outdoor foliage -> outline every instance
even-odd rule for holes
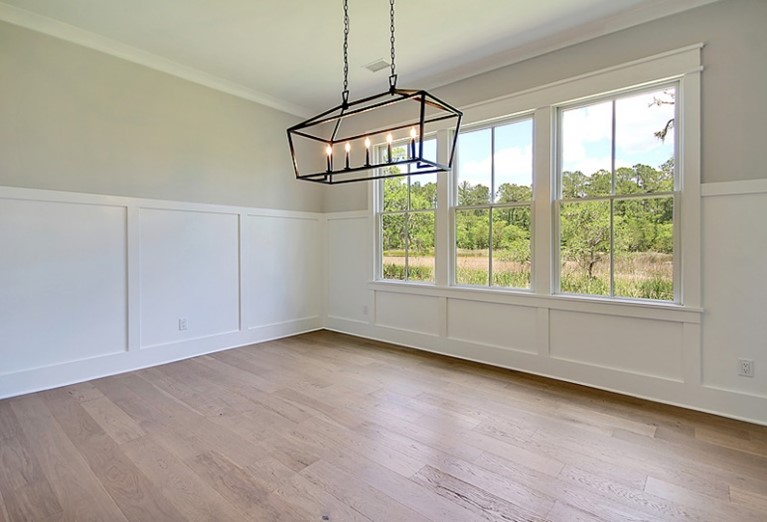
[[[616,169],[611,215],[612,174],[604,169],[588,175],[581,172],[564,172],[562,176],[562,202],[560,206],[560,284],[562,292],[595,295],[610,295],[610,247],[612,238],[613,252],[613,295],[620,297],[673,300],[673,160],[657,168],[640,164]],[[531,280],[531,211],[528,205],[510,207],[478,208],[457,208],[455,212],[456,283],[470,285],[490,285],[490,256],[492,251],[492,286],[529,289]],[[384,179],[385,211],[396,212],[382,215],[382,234],[385,278],[433,281],[436,192],[436,181],[427,177],[422,181],[417,177],[391,178]],[[485,185],[462,182],[457,188],[458,207],[482,206],[494,199],[496,205],[532,201],[531,187],[507,183],[499,186],[493,195]],[[409,255],[405,269],[405,250]]]
[[[613,202],[612,224],[609,200],[577,200],[587,198],[607,196],[611,193],[612,173],[601,170],[587,177],[581,172],[564,172],[562,178],[562,198],[567,201],[560,205],[560,221],[561,289],[565,292],[598,295],[610,295],[609,261],[611,234],[613,244],[614,296],[667,300],[673,299],[673,198],[673,161],[668,161],[657,169],[642,164],[629,168],[617,168],[615,174],[615,194],[619,196],[640,194],[644,196],[627,199],[616,198]]]

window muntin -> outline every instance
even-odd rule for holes
[[[381,250],[381,279],[394,280],[433,283],[435,279],[435,228],[437,201],[437,177],[434,173],[385,178],[379,182],[381,189],[378,222]],[[424,158],[436,161],[437,139],[424,140]],[[408,141],[393,143],[392,156],[395,161],[406,158]],[[376,150],[381,162],[387,152],[384,146]],[[407,172],[414,172],[417,168],[412,165],[406,165]],[[401,166],[387,167],[401,173]]]
[[[455,243],[454,254],[454,282],[458,285],[472,285],[524,289],[531,288],[532,189],[533,181],[532,155],[533,119],[528,117],[483,128],[462,132],[458,142],[455,182],[453,218]]]
[[[675,129],[677,85],[670,85],[626,94],[586,105],[560,109],[559,121],[560,141],[557,209],[559,240],[559,290],[565,293],[624,298],[674,301],[679,293],[674,279],[675,241],[679,224],[675,214],[678,195],[677,190]]]

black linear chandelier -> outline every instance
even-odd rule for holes
[[[388,91],[375,95],[349,102],[348,77],[348,47],[349,25],[348,0],[344,0],[344,42],[343,46],[344,78],[341,104],[289,128],[287,133],[296,179],[327,184],[337,184],[417,174],[424,174],[449,171],[452,167],[455,147],[463,113],[423,90],[398,89],[395,65],[395,19],[394,0],[390,0],[391,66]],[[436,157],[425,158],[424,137],[451,126],[455,130],[446,155],[447,162],[441,164]]]

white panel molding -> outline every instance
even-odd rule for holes
[[[120,208],[124,213],[125,264],[118,278],[125,287],[127,306],[124,316],[126,344],[120,351],[107,350],[83,357],[82,345],[60,343],[57,349],[63,351],[61,357],[52,364],[30,360],[19,370],[0,374],[0,398],[4,398],[125,372],[218,351],[317,330],[323,325],[321,292],[313,298],[316,305],[309,313],[294,316],[282,321],[256,325],[242,330],[243,318],[248,312],[247,290],[243,285],[242,276],[247,267],[244,244],[246,239],[243,228],[247,223],[246,216],[257,220],[263,218],[282,218],[309,223],[316,227],[316,235],[322,236],[324,231],[324,217],[321,213],[250,208],[186,202],[156,200],[0,186],[0,206],[3,200],[38,203],[50,203],[99,208]],[[141,321],[141,229],[140,216],[142,211],[167,211],[206,216],[236,216],[231,225],[236,227],[237,262],[231,268],[239,273],[235,292],[244,298],[236,309],[237,322],[233,330],[227,329],[204,335],[151,344],[140,349]],[[307,276],[319,287],[324,269],[322,265]],[[14,267],[2,265],[6,259],[0,256],[0,270],[10,270]],[[216,313],[203,310],[208,303],[196,302],[202,313]],[[315,255],[315,252],[300,251],[301,256]],[[82,325],[83,335],[87,335],[87,325]],[[67,228],[67,221],[56,223]],[[23,274],[24,267],[14,268]],[[266,295],[259,295],[263,299],[271,299]],[[301,242],[297,246],[306,250]],[[57,219],[55,214],[48,219]]]
[[[311,110],[303,106],[285,101],[234,82],[176,62],[160,56],[51,18],[0,2],[0,20],[32,30],[110,55],[222,92],[300,117],[306,118],[313,114]]]
[[[767,193],[767,178],[762,179],[746,180],[723,182],[717,182],[705,183],[701,185],[701,195],[704,197],[727,196],[733,196],[755,194],[762,194]]]
[[[406,295],[384,292],[377,292],[375,296],[376,312],[374,319],[374,324],[382,328],[431,336],[440,337],[441,326],[445,320],[446,308],[439,298],[417,295]],[[423,325],[423,329],[418,329],[416,325]]]
[[[721,386],[712,384],[705,383],[702,384],[702,388],[719,392],[724,392],[730,394],[734,394],[741,397],[745,399],[749,398],[763,400],[767,401],[767,393],[762,393],[736,389],[725,386]],[[767,425],[767,422],[763,423]]]
[[[447,309],[441,312],[446,329],[441,335],[449,339],[495,348],[530,353],[537,353],[539,339],[538,334],[538,310],[534,307],[525,307],[458,299],[440,298],[447,302]]]
[[[629,369],[612,366],[604,364],[594,363],[561,356],[552,356],[552,360],[562,361],[588,367],[603,370],[608,370],[618,372],[622,374],[628,374],[654,380],[659,380],[682,384],[684,381],[680,378],[668,377],[661,375]]]
[[[128,289],[125,274],[128,268],[127,207],[119,202],[88,199],[69,201],[46,193],[37,198],[29,191],[19,192],[0,190],[0,278],[0,340],[0,377],[15,373],[109,355],[127,353],[129,349],[128,314]],[[94,321],[90,328],[82,330],[77,323],[88,320]],[[78,351],[66,351],[65,346],[79,346]]]
[[[596,299],[565,296],[536,296],[530,293],[444,287],[433,285],[357,280],[353,278],[340,280],[338,285],[327,290],[343,298],[358,287],[367,287],[375,306],[377,293],[385,293],[390,297],[389,308],[398,306],[396,297],[432,297],[435,304],[425,315],[441,314],[440,300],[447,299],[449,309],[451,300],[537,308],[534,329],[537,349],[534,353],[516,350],[513,335],[505,346],[491,346],[468,334],[453,339],[441,331],[435,334],[397,329],[337,313],[328,315],[323,323],[326,329],[462,359],[556,379],[667,404],[767,425],[767,397],[758,391],[729,388],[702,381],[704,327],[709,318],[701,308],[624,302],[606,302]],[[663,344],[671,347],[674,353],[656,358],[661,371],[645,371],[648,367],[616,368],[597,358],[586,360],[571,360],[570,354],[551,354],[551,330],[552,312],[576,312],[593,316],[603,316],[607,325],[613,317],[625,321],[635,321],[650,328],[657,323]],[[360,226],[360,237],[352,236],[338,237],[327,245],[328,250],[342,252],[350,245],[365,241],[370,231]],[[336,219],[352,219],[352,213],[340,212],[326,216],[329,222]],[[364,221],[369,218],[368,212],[357,212],[353,217]],[[372,251],[358,263],[372,264]],[[675,370],[667,372],[663,365],[672,360]],[[642,338],[632,338],[631,343],[641,347]],[[444,324],[448,318],[438,318],[439,323]],[[618,330],[612,334],[621,342]]]
[[[460,341],[416,333],[389,329],[338,318],[329,318],[323,328],[329,330],[455,358],[545,377],[670,405],[686,408],[767,426],[767,396],[680,381],[573,361],[544,357],[528,353],[491,347],[464,341]]]
[[[456,287],[438,287],[433,285],[387,281],[372,281],[367,284],[371,291],[440,297],[529,307],[546,308],[551,310],[580,311],[613,316],[652,319],[663,321],[700,323],[703,309],[663,303],[644,303],[633,301],[621,301],[579,296],[562,295],[544,296],[522,291],[518,292],[492,289]]]
[[[360,321],[362,320],[348,318],[335,315],[326,315],[326,325],[329,320],[329,322],[348,323],[354,323],[367,326],[372,323],[369,321]]]
[[[127,301],[128,312],[127,316],[128,338],[128,351],[137,351],[141,349],[140,326],[140,317],[141,313],[140,304],[141,291],[140,278],[140,227],[139,218],[140,210],[138,206],[128,204],[127,209],[126,233],[127,237],[127,272],[126,276],[128,284],[127,293]],[[135,251],[136,255],[130,255]]]
[[[314,317],[321,322],[323,315],[323,304],[324,248],[323,244],[324,220],[316,215],[248,211],[244,223],[242,250],[247,261],[243,268],[243,281],[248,297],[247,312],[243,316],[245,326],[250,330],[271,326],[300,318]]]
[[[142,345],[140,348],[142,350],[162,348],[175,345],[185,344],[198,342],[210,339],[219,339],[225,336],[230,336],[236,334],[241,331],[238,329],[233,330],[216,332],[210,334],[192,337],[186,337],[182,339],[175,340],[153,344]]]
[[[213,208],[197,209],[187,206],[170,205],[166,208],[160,208],[156,205],[139,205],[139,261],[140,307],[139,329],[142,350],[174,343],[224,335],[239,330],[242,309],[240,253],[242,249],[242,238],[240,234],[240,213],[226,208]],[[189,328],[182,331],[178,323],[181,317],[189,319]]]
[[[369,211],[365,210],[360,210],[358,211],[350,211],[330,213],[325,215],[326,220],[328,221],[347,220],[362,219],[366,220],[369,219],[370,215]]]
[[[251,331],[255,330],[272,329],[282,327],[293,324],[299,323],[303,323],[318,322],[321,318],[320,314],[312,316],[302,317],[285,321],[274,322],[267,324],[248,326],[247,329]]]
[[[537,328],[537,341],[538,355],[545,357],[550,356],[551,345],[550,342],[550,308],[541,307],[537,309],[537,320],[536,324]]]

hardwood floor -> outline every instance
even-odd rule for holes
[[[316,333],[233,350],[45,392],[0,401],[0,520],[155,521],[175,520],[242,521],[569,521],[679,520],[688,521],[767,521],[767,428],[549,380],[394,347],[328,332]]]

